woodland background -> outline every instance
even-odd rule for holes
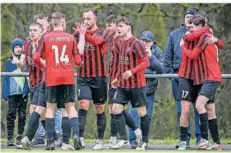
[[[82,16],[83,10],[87,8],[95,8],[98,12],[98,27],[104,27],[104,18],[110,14],[114,14],[120,16],[126,16],[132,18],[135,24],[135,29],[134,34],[138,36],[144,30],[151,30],[155,34],[155,38],[165,55],[166,42],[170,32],[179,27],[183,22],[185,10],[190,7],[195,7],[206,12],[210,18],[209,26],[213,29],[215,36],[223,40],[225,44],[225,48],[219,51],[220,64],[222,69],[222,73],[231,74],[231,10],[231,4],[179,4],[175,3],[169,4],[150,3],[142,4],[90,4],[80,4],[76,3],[70,4],[52,4],[1,4],[1,71],[5,72],[5,60],[12,54],[11,47],[11,41],[17,37],[24,39],[28,36],[28,27],[31,22],[34,15],[40,13],[50,14],[55,11],[60,11],[66,14],[67,20],[67,31],[71,33],[72,31],[72,27],[75,26],[75,21],[80,21]],[[156,96],[150,139],[160,139],[166,137],[177,138],[177,120],[176,105],[172,95],[171,83],[169,79],[160,79]],[[231,80],[227,79],[224,79],[217,92],[216,99],[216,110],[218,118],[220,130],[220,135],[227,138],[231,138]],[[88,113],[86,129],[86,138],[96,138],[96,118],[95,111],[92,106]],[[6,126],[7,104],[4,100],[1,100],[1,136],[2,138],[6,137]],[[105,134],[105,138],[109,138],[109,129],[110,125],[108,112],[107,108],[107,129]],[[191,113],[191,124],[194,125],[192,111]],[[193,131],[194,127],[192,125],[192,135]]]

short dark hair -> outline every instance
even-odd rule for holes
[[[88,11],[92,12],[97,18],[97,11],[95,9],[91,8],[88,8],[83,11],[85,12],[90,12]]]
[[[114,23],[116,24],[118,20],[117,16],[114,15],[110,15],[106,17],[105,20],[105,24],[109,24]]]
[[[119,17],[117,23],[117,24],[121,22],[127,24],[125,25],[130,25],[132,30],[134,29],[134,25],[133,21],[129,18],[122,16],[123,17]]]
[[[33,22],[36,22],[37,19],[45,19],[43,18],[48,17],[44,14],[38,14],[33,17]]]
[[[32,26],[39,26],[43,31],[43,27],[40,23],[36,22],[33,22],[31,23],[30,23],[29,27]]]
[[[195,13],[191,19],[190,18],[188,22],[190,23],[188,24],[193,24],[197,26],[200,25],[202,25],[202,27],[205,26],[205,17],[202,15],[198,13],[196,15]]]
[[[199,14],[203,16],[205,18],[205,22],[208,23],[209,21],[209,17],[207,13],[203,11],[199,11],[194,14]]]

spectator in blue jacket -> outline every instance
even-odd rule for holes
[[[170,33],[167,41],[166,48],[165,58],[164,62],[165,68],[166,73],[171,74],[177,74],[182,61],[182,51],[180,46],[180,42],[182,38],[182,35],[186,32],[188,23],[188,20],[199,10],[196,8],[188,8],[185,13],[184,16],[184,20],[185,24],[180,27],[181,28],[175,30]],[[181,102],[178,98],[179,87],[179,83],[178,79],[171,79],[172,83],[172,87],[174,98],[176,102],[177,106],[178,120],[178,128],[180,131],[180,124],[181,106]],[[199,117],[195,107],[195,105],[194,105],[195,125],[195,136],[197,137],[197,141],[198,143],[201,137],[199,122]],[[187,147],[189,147],[189,142],[191,137],[190,130],[190,125],[188,126],[187,143]],[[178,145],[175,147],[177,148],[180,146]]]
[[[29,90],[28,83],[26,77],[13,77],[6,76],[3,80],[2,96],[6,102],[7,101],[8,101],[8,105],[7,126],[8,138],[7,146],[14,146],[14,122],[16,118],[16,113],[18,113],[18,134],[16,140],[17,138],[17,145],[20,145],[22,137],[23,131],[24,133],[24,129],[26,118],[26,110],[28,95]],[[6,60],[5,69],[6,72],[19,72],[26,71],[25,69],[21,70],[19,67],[19,60],[22,52],[23,42],[21,39],[17,38],[12,41],[12,56],[10,57]]]
[[[164,73],[164,57],[161,48],[158,47],[153,34],[151,31],[143,31],[141,34],[140,39],[146,50],[147,54],[149,58],[150,63],[150,67],[145,70],[145,74],[159,74]],[[158,83],[158,79],[154,79],[146,79],[147,84],[146,87],[146,104],[148,116],[150,122],[150,124],[152,120],[152,116],[154,108],[155,94],[157,87]],[[134,119],[137,125],[140,123],[138,114],[136,110],[137,109],[132,108],[131,104],[129,102],[129,111],[132,116]],[[132,129],[129,128],[129,138],[130,144],[132,145],[132,149],[136,147],[135,140],[136,138],[134,133]]]

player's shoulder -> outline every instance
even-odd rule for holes
[[[136,37],[134,37],[131,43],[135,45],[142,45],[141,40]]]

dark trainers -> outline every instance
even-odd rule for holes
[[[22,135],[20,134],[18,134],[16,138],[17,142],[16,143],[17,145],[21,145]]]
[[[9,138],[11,139],[8,139],[7,144],[7,146],[15,146],[13,138]]]
[[[52,139],[47,139],[47,145],[45,149],[46,150],[54,150],[55,149],[55,145],[53,137]]]
[[[79,136],[75,135],[74,134],[73,140],[74,138],[74,147],[76,150],[80,150],[82,148],[82,144],[81,144]]]
[[[40,138],[36,138],[32,141],[31,145],[33,146],[40,145],[45,145],[45,143],[44,139]]]

